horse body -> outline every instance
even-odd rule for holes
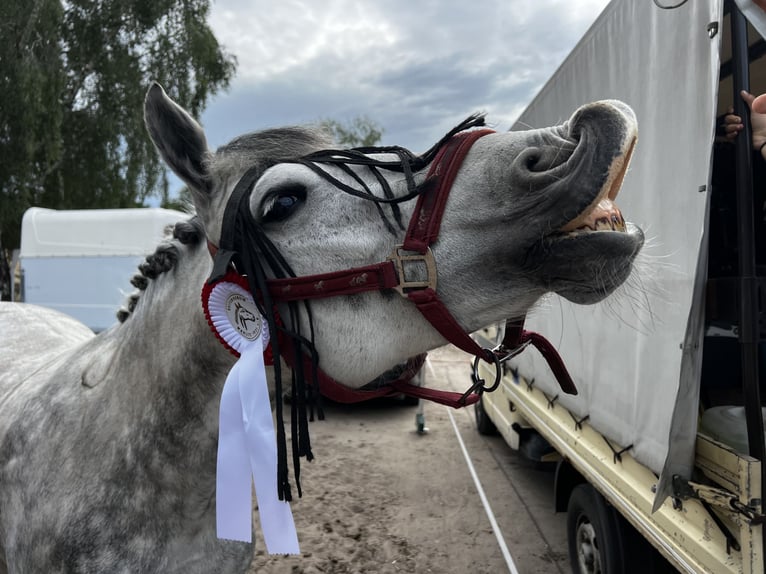
[[[0,561],[10,573],[65,572],[245,572],[252,558],[252,545],[215,538],[215,473],[219,399],[224,379],[234,360],[212,334],[200,309],[200,290],[213,265],[205,241],[217,244],[221,237],[223,212],[234,187],[247,170],[257,166],[256,182],[247,199],[252,218],[300,277],[382,261],[401,240],[401,228],[413,211],[412,200],[398,205],[399,212],[339,193],[336,185],[303,163],[290,161],[329,146],[316,132],[292,128],[241,137],[213,153],[208,151],[201,128],[156,85],[147,95],[146,124],[164,159],[191,188],[197,213],[196,223],[177,224],[175,238],[160,246],[135,284],[145,290],[121,323],[97,336],[55,312],[18,304],[0,303],[0,365]],[[545,292],[556,291],[580,303],[600,300],[625,280],[644,237],[638,229],[619,220],[611,231],[594,231],[596,221],[617,212],[603,203],[615,197],[635,139],[635,118],[625,105],[611,101],[583,108],[565,125],[530,132],[486,135],[472,147],[453,185],[434,252],[438,265],[439,293],[456,320],[467,331],[526,312]],[[444,344],[444,338],[397,293],[375,292],[311,301],[312,325],[304,313],[295,318],[305,331],[313,330],[322,370],[352,388],[358,388],[409,357]],[[357,166],[344,170],[329,169],[338,180],[352,186],[361,181],[378,190],[380,175]],[[412,186],[401,173],[384,173],[394,197],[404,195]],[[414,173],[414,185],[424,185],[425,169]]]
[[[0,463],[0,531],[9,572],[244,572],[252,559],[251,545],[216,540],[214,505],[218,399],[222,380],[234,360],[220,350],[202,315],[185,311],[199,307],[199,285],[193,280],[209,262],[209,254],[199,245],[183,248],[191,252],[173,270],[175,277],[150,284],[129,321],[98,336],[87,335],[76,327],[53,343],[48,332],[72,326],[73,321],[51,310],[5,303],[0,306],[0,332],[11,333],[11,310],[26,309],[26,314],[49,319],[28,325],[25,337],[13,337],[5,350],[9,356],[0,385]],[[39,341],[37,348],[21,355],[15,341]],[[158,309],[170,309],[184,321],[171,323]]]

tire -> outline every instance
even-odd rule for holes
[[[570,562],[573,574],[624,574],[624,569],[620,523],[618,514],[590,484],[580,484],[574,488],[569,499],[567,511],[567,532]]]
[[[479,434],[487,436],[497,434],[497,428],[491,420],[485,410],[483,404],[483,394],[479,401],[475,403],[474,410],[476,425]]]

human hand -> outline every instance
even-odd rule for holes
[[[756,97],[744,90],[740,93],[742,98],[747,104],[751,110],[752,143],[753,149],[763,151],[762,147],[766,144],[766,94]]]
[[[733,142],[744,127],[741,117],[734,114],[734,109],[730,107],[727,111],[725,116],[723,117],[722,122],[717,131],[718,136],[717,139],[721,139],[728,142]]]

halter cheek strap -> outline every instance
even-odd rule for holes
[[[431,166],[427,178],[438,178],[438,187],[435,192],[421,194],[418,198],[401,250],[419,253],[425,263],[429,273],[429,282],[423,288],[407,290],[406,297],[413,302],[421,313],[442,336],[455,346],[490,363],[494,362],[494,356],[491,350],[481,348],[460,326],[438,296],[436,290],[435,264],[429,247],[438,237],[440,226],[450,191],[465,157],[472,146],[478,139],[495,131],[484,129],[456,134],[439,152]],[[403,279],[403,266],[400,266],[400,279]]]

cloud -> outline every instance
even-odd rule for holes
[[[604,6],[607,0],[478,0],[474,2],[451,0],[324,1],[218,0],[213,6],[210,21],[220,42],[239,59],[239,68],[230,90],[215,97],[202,117],[211,145],[219,145],[244,131],[332,118],[344,121],[364,114],[384,127],[384,143],[402,145],[421,152],[472,111],[486,111],[499,129],[507,129],[568,54]]]

